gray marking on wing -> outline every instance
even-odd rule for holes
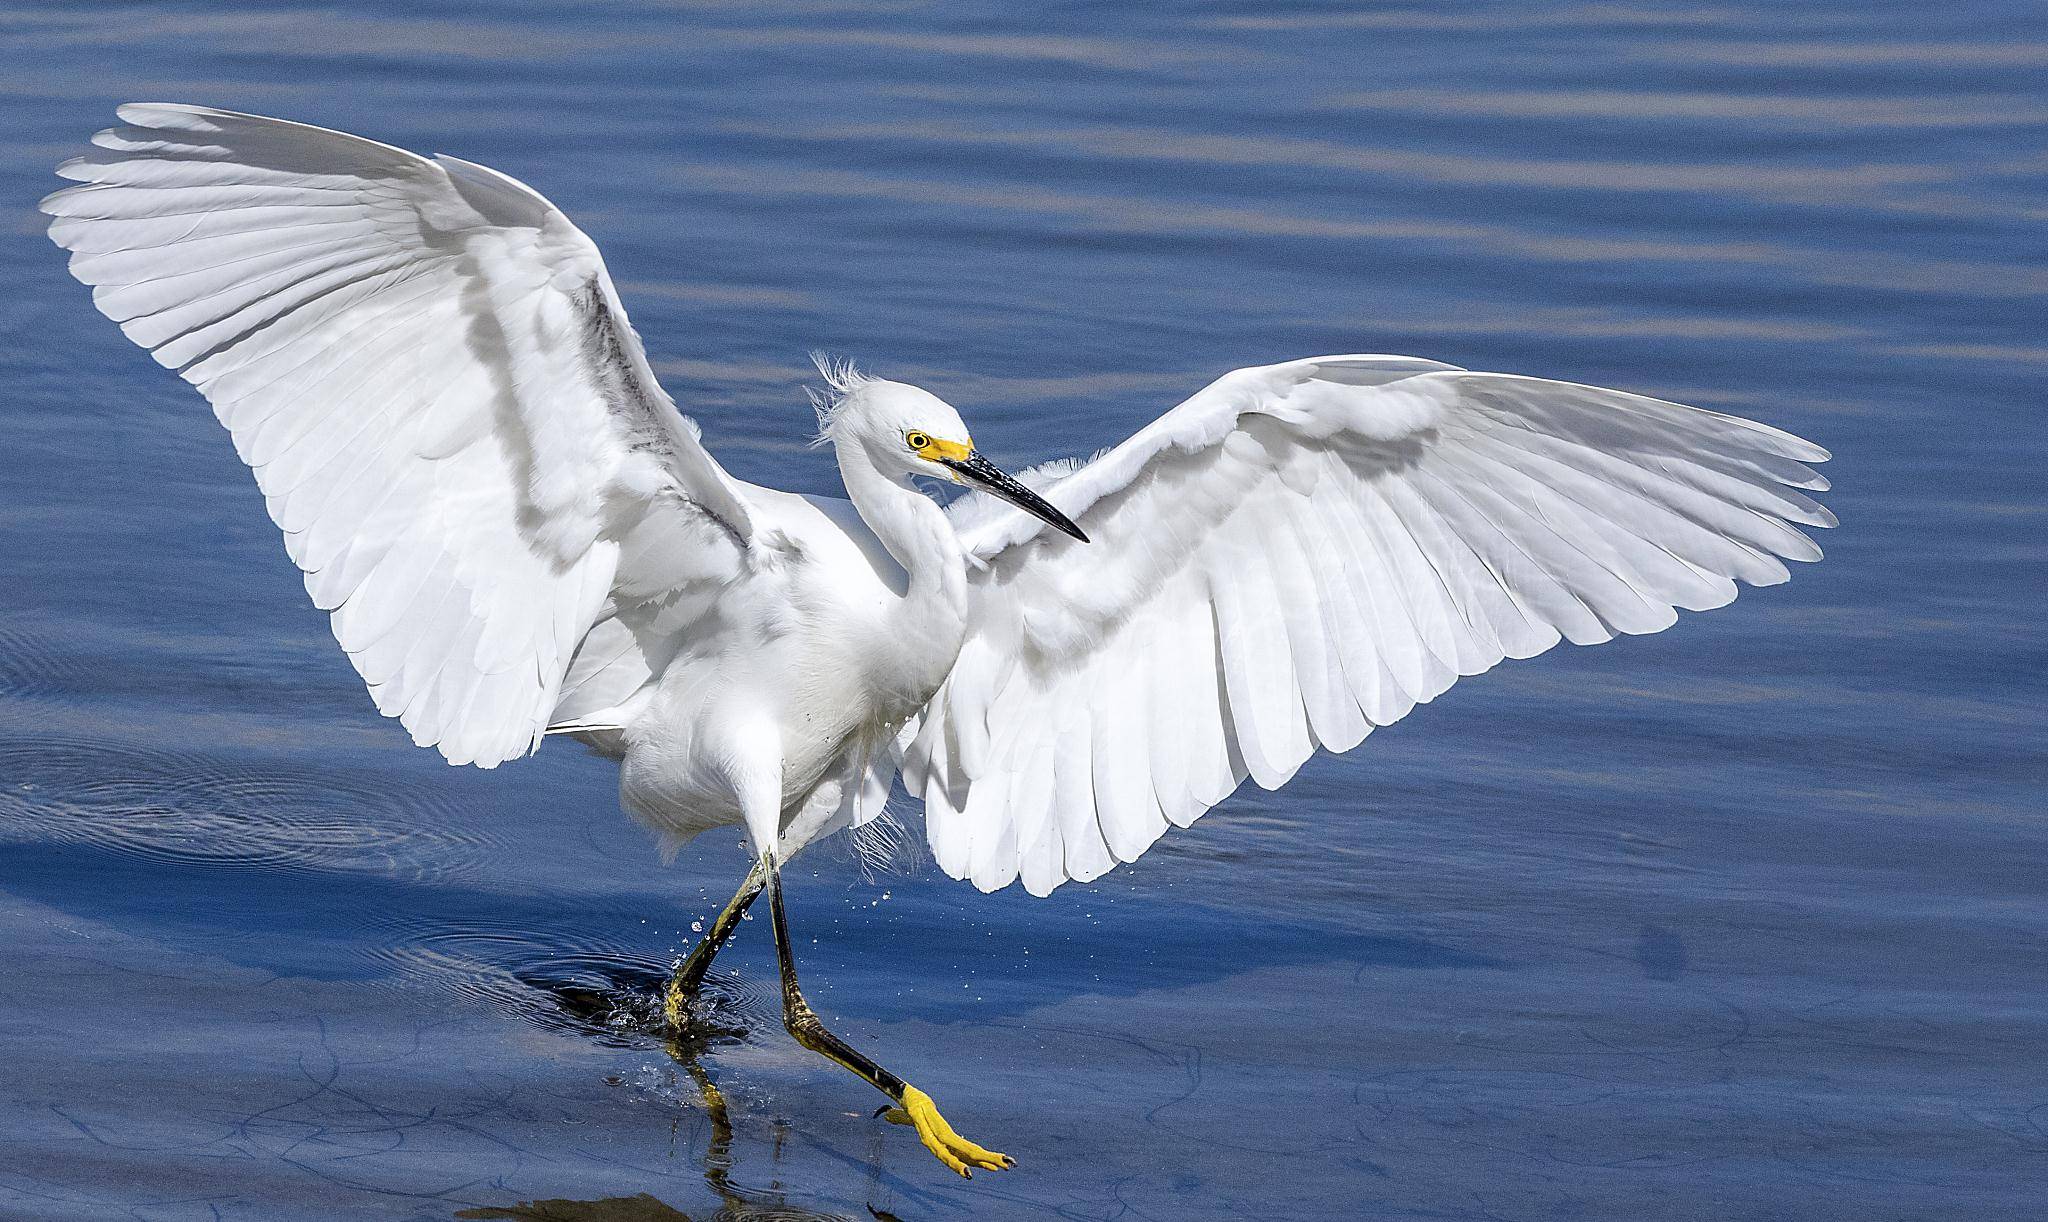
[[[627,443],[632,450],[655,455],[666,470],[674,473],[681,465],[661,412],[673,413],[676,423],[695,433],[695,425],[675,411],[673,404],[657,389],[651,390],[635,377],[620,334],[620,322],[605,301],[597,278],[591,277],[573,299],[574,306],[585,322],[582,355],[609,409],[625,426]],[[675,499],[720,525],[744,552],[748,540],[736,525],[677,486]]]

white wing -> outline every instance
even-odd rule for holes
[[[97,134],[95,152],[58,169],[79,183],[44,200],[52,235],[104,314],[206,396],[256,475],[289,550],[379,707],[453,762],[489,766],[532,749],[549,723],[578,643],[623,600],[732,576],[751,529],[744,502],[657,385],[594,244],[545,199],[514,179],[454,158],[428,158],[320,128],[198,107],[141,103],[119,109],[124,125]]]
[[[1805,463],[1827,458],[1822,449],[1762,424],[1614,391],[1383,356],[1335,356],[1232,372],[1088,465],[1035,482],[1095,540],[1080,545],[1019,512],[977,497],[955,520],[972,553],[987,564],[973,576],[970,638],[952,675],[916,724],[905,762],[906,783],[926,800],[929,841],[942,868],[989,891],[1020,877],[1034,894],[1137,858],[1170,824],[1186,826],[1249,776],[1267,789],[1283,784],[1319,745],[1341,752],[1466,676],[1567,640],[1582,644],[1669,627],[1678,607],[1707,610],[1734,599],[1737,580],[1765,586],[1788,578],[1781,559],[1818,560],[1821,551],[1793,525],[1831,526],[1829,512],[1798,491],[1827,486]]]

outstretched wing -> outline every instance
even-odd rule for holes
[[[743,499],[657,384],[594,244],[543,197],[502,173],[448,157],[432,159],[334,131],[190,105],[140,104],[120,108],[123,125],[97,134],[95,151],[58,168],[78,184],[46,198],[51,234],[104,314],[207,397],[252,469],[311,593],[382,710],[454,762],[489,766],[530,750],[548,725],[578,643],[622,598],[645,599],[687,582],[719,583],[734,574],[751,527]]]
[[[1186,826],[1249,776],[1266,789],[1282,785],[1320,745],[1341,752],[1466,676],[1567,640],[1582,644],[1669,627],[1678,607],[1701,611],[1733,600],[1738,580],[1759,586],[1787,580],[1783,559],[1816,560],[1822,553],[1796,526],[1832,526],[1830,513],[1801,492],[1827,486],[1806,464],[1826,459],[1826,451],[1766,425],[1620,392],[1387,356],[1333,356],[1232,372],[1087,465],[1042,471],[1038,489],[1095,540],[1084,546],[1003,505],[970,503],[955,521],[981,568],[972,578],[970,638],[950,678],[919,719],[906,753],[905,782],[925,799],[930,843],[942,868],[989,891],[1019,878],[1036,894],[1136,858],[1170,825]]]

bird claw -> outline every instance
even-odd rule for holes
[[[1017,1162],[1008,1155],[989,1150],[958,1135],[938,1110],[929,1096],[917,1088],[906,1085],[896,1107],[883,1109],[876,1114],[892,1123],[914,1127],[923,1145],[943,1163],[964,1178],[973,1178],[971,1169],[1000,1170],[1015,1168]]]

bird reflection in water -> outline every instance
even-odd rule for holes
[[[538,1200],[505,1207],[485,1207],[459,1211],[453,1216],[458,1219],[508,1219],[520,1222],[692,1222],[691,1217],[646,1193],[628,1197],[618,1197],[589,1201],[561,1199]]]
[[[454,1216],[459,1219],[494,1219],[518,1222],[693,1222],[692,1217],[647,1194],[587,1201],[560,1199],[538,1200],[507,1207],[489,1207],[460,1211]],[[837,1217],[778,1206],[755,1207],[742,1202],[728,1201],[711,1219],[769,1218],[799,1222],[806,1219],[832,1219],[837,1222]],[[871,1216],[884,1222],[900,1222],[893,1214],[870,1208]]]
[[[781,1191],[746,1188],[733,1182],[730,1175],[733,1164],[733,1129],[724,1096],[697,1059],[704,1046],[690,1047],[677,1040],[667,1049],[696,1085],[712,1132],[703,1157],[703,1179],[722,1202],[714,1214],[688,1215],[648,1194],[583,1201],[559,1199],[527,1201],[513,1206],[473,1208],[456,1212],[455,1219],[498,1219],[519,1222],[737,1222],[744,1219],[774,1219],[780,1222],[844,1222],[846,1215],[817,1212],[789,1204]],[[880,1222],[901,1222],[894,1214],[869,1205],[866,1213]],[[774,1151],[780,1155],[780,1141]]]
[[[783,1191],[752,1188],[734,1181],[734,1128],[727,1101],[702,1062],[705,1055],[743,1040],[749,1029],[770,1022],[757,994],[738,981],[713,976],[699,993],[686,1023],[676,1027],[665,1021],[660,997],[666,973],[623,961],[599,966],[582,959],[574,972],[524,970],[513,973],[538,995],[530,1016],[550,1028],[578,1033],[615,1046],[659,1047],[692,1082],[711,1131],[701,1159],[703,1181],[720,1203],[714,1212],[694,1216],[647,1194],[591,1200],[549,1199],[468,1209],[453,1215],[460,1219],[509,1219],[524,1222],[700,1222],[751,1219],[839,1222],[850,1215],[822,1212],[789,1203]],[[780,1125],[769,1147],[769,1159],[780,1168],[786,1131]],[[865,1212],[869,1218],[894,1222],[895,1215],[870,1205]],[[681,1136],[682,1119],[678,1114],[673,1130]]]

